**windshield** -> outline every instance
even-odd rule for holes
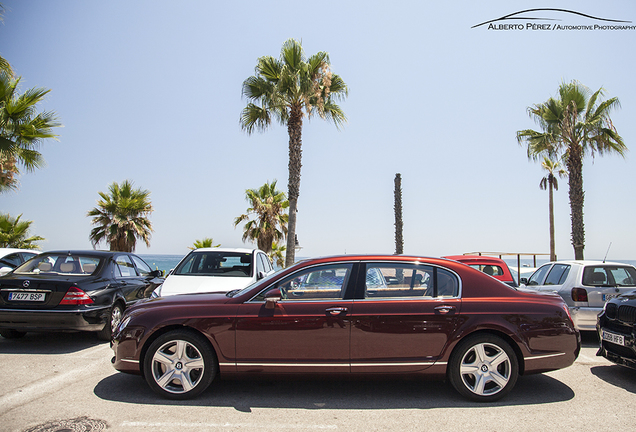
[[[58,274],[87,276],[93,274],[97,269],[103,259],[97,257],[71,254],[42,254],[23,264],[14,271],[15,274],[49,274],[53,273]]]
[[[252,264],[252,253],[212,251],[194,251],[189,254],[177,267],[173,273],[175,275],[202,276],[246,277],[252,277],[254,270]]]

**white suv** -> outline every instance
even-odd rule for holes
[[[182,259],[166,278],[163,284],[153,292],[153,297],[190,293],[213,292],[227,292],[237,289],[241,289],[275,272],[272,265],[266,254],[259,249],[223,248],[201,248],[192,251]]]
[[[567,304],[576,328],[585,331],[596,331],[597,316],[602,310],[607,301],[623,293],[633,291],[636,287],[636,267],[627,264],[596,261],[558,261],[545,264],[537,269],[527,281],[521,280],[526,283],[526,288],[537,291],[555,292],[561,296]]]

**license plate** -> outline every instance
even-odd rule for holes
[[[45,299],[45,293],[40,293],[18,292],[11,292],[8,299],[11,301],[24,301],[43,302]]]
[[[623,335],[621,335],[613,333],[603,330],[602,333],[602,339],[609,342],[619,345],[624,346],[625,344]]]
[[[619,296],[621,294],[603,294],[602,297],[603,301],[605,302],[610,300]]]

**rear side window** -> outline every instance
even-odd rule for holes
[[[408,297],[413,298],[430,297],[454,297],[458,295],[459,285],[456,277],[451,273],[445,270],[430,266],[386,263],[378,264],[367,264],[366,268],[365,289],[365,298],[371,299],[376,298],[399,298]]]
[[[129,256],[125,255],[120,255],[116,257],[115,261],[121,277],[136,277],[137,273]]]
[[[559,264],[555,264],[550,271],[545,281],[544,285],[562,285],[565,281],[569,273],[571,265]]]

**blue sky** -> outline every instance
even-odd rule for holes
[[[33,221],[32,232],[45,238],[42,249],[91,248],[89,211],[111,182],[128,179],[152,193],[154,232],[149,249],[138,243],[137,253],[185,254],[194,240],[209,237],[227,247],[243,247],[241,228],[233,228],[233,219],[247,209],[243,191],[277,178],[280,190],[287,191],[287,128],[275,124],[268,132],[247,136],[239,126],[239,115],[246,102],[241,96],[241,82],[253,74],[258,56],[278,55],[286,38],[300,39],[307,55],[327,50],[334,69],[350,87],[349,97],[340,104],[350,120],[341,131],[319,119],[306,120],[303,132],[303,162],[297,232],[302,249],[297,256],[394,251],[393,180],[396,173],[402,174],[405,253],[434,256],[480,251],[548,252],[548,193],[538,188],[543,172],[516,142],[516,131],[536,127],[525,109],[554,96],[561,81],[577,80],[594,90],[604,86],[607,97],[619,97],[622,106],[611,118],[630,150],[624,159],[616,155],[587,160],[584,167],[586,258],[603,258],[611,241],[610,259],[636,260],[634,143],[636,138],[635,30],[496,30],[471,26],[521,10],[551,7],[636,23],[636,4],[632,1],[491,1],[487,2],[251,1],[161,1],[1,0],[6,10],[0,29],[0,52],[22,77],[22,90],[41,86],[52,90],[41,109],[55,110],[65,127],[58,129],[59,142],[47,142],[40,148],[48,164],[44,169],[22,176],[19,192],[0,195],[0,210]],[[561,179],[555,201],[558,258],[572,258],[567,179]],[[514,21],[569,25],[606,24],[570,14],[547,11],[524,15],[560,21]]]

